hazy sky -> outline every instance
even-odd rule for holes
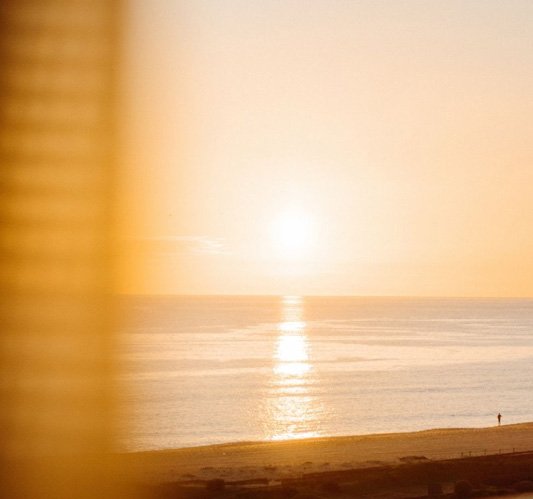
[[[269,294],[274,293],[379,295],[533,296],[533,1],[529,0],[187,0],[135,0],[130,2],[124,96],[126,205],[125,228],[129,269],[122,287],[128,292]]]

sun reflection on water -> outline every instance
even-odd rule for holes
[[[292,331],[288,330],[284,330],[282,335],[278,339],[276,357],[277,363],[274,368],[274,372],[279,375],[302,376],[312,368],[308,362],[307,340],[304,334],[300,331],[296,330]]]
[[[310,393],[311,378],[313,367],[310,361],[310,348],[306,331],[306,324],[303,320],[303,301],[301,297],[291,296],[282,297],[282,320],[277,326],[278,334],[274,355],[273,377],[271,383],[272,391],[269,398],[267,430],[269,438],[273,440],[281,440],[317,436],[318,406],[316,399]]]

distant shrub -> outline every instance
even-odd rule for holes
[[[456,497],[459,498],[467,498],[471,496],[472,490],[472,486],[469,481],[465,480],[461,480],[455,483],[454,492]]]

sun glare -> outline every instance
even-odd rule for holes
[[[298,212],[287,212],[280,215],[275,221],[273,225],[273,242],[278,255],[284,258],[297,258],[305,256],[310,252],[313,241],[313,226],[311,218],[304,213]]]

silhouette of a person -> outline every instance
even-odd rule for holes
[[[498,421],[498,425],[501,425],[501,417],[502,419],[501,413],[498,413],[497,417]]]

